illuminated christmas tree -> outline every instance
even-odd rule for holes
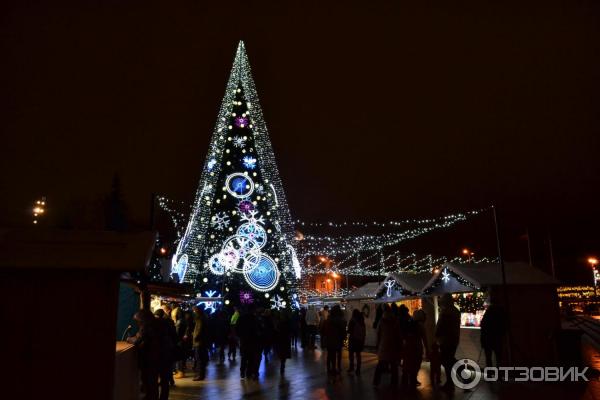
[[[225,304],[240,304],[240,292],[242,297],[264,305],[285,306],[292,304],[292,293],[301,272],[294,248],[294,229],[252,77],[243,42],[240,42],[219,114],[187,227],[181,238],[172,260],[172,276],[182,282],[193,283],[202,296],[215,292],[224,298]]]

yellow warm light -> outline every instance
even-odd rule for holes
[[[589,257],[587,260],[590,265],[592,266],[596,266],[599,262],[599,260],[595,257]]]

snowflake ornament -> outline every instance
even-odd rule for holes
[[[255,169],[257,160],[256,158],[249,156],[245,156],[243,159],[243,163],[244,167],[251,170]]]
[[[219,230],[223,230],[229,226],[230,220],[228,216],[225,212],[219,212],[211,218],[211,224],[215,229]]]
[[[450,278],[450,275],[445,269],[442,273],[442,278],[441,278],[444,283],[445,283],[449,282]]]
[[[255,186],[255,190],[258,194],[263,195],[265,194],[264,186],[261,184],[256,184]]]
[[[255,225],[259,223],[263,225],[265,225],[265,221],[263,216],[261,216],[257,217],[258,213],[258,211],[254,210],[252,210],[247,213],[243,215],[241,215],[241,220],[248,223],[253,224]]]
[[[246,144],[246,138],[239,136],[235,136],[233,139],[233,143],[235,147],[239,148],[243,148]]]
[[[275,295],[270,301],[271,301],[271,306],[276,309],[279,310],[286,307],[286,303],[279,295]]]
[[[208,163],[208,170],[211,171],[214,167],[216,165],[216,161],[215,159],[211,159]]]

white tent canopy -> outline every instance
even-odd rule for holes
[[[446,286],[445,290],[434,290],[437,292],[448,292],[450,293],[471,291],[491,286],[502,285],[502,269],[500,263],[465,263],[461,264],[455,263],[445,263],[431,278],[427,284],[423,287],[423,291],[436,287],[440,287],[440,281],[443,281]],[[505,267],[506,283],[509,285],[557,285],[559,282],[555,279],[541,270],[523,262],[506,262]],[[461,279],[453,279],[454,275]]]
[[[360,300],[371,299],[375,298],[377,292],[380,285],[378,282],[370,282],[356,289],[346,296],[345,297],[345,301],[354,300]]]

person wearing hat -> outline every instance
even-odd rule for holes
[[[439,299],[440,312],[436,327],[435,335],[436,341],[439,345],[441,363],[444,368],[446,377],[446,381],[442,388],[453,391],[454,387],[451,377],[451,370],[456,361],[455,354],[459,343],[460,335],[460,312],[454,305],[454,299],[450,293],[446,293]]]

